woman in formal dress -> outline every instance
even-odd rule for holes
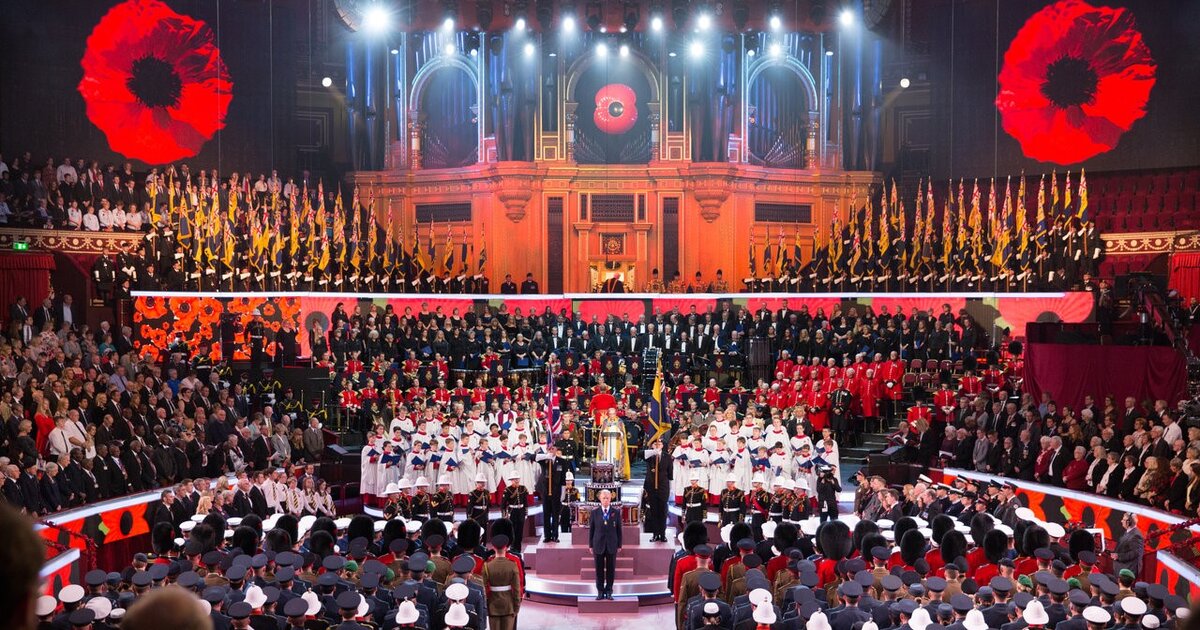
[[[628,456],[626,433],[624,425],[616,413],[616,408],[610,408],[600,426],[597,454],[597,461],[605,461],[614,463],[614,471],[620,479],[630,479],[630,464]]]

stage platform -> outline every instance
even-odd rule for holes
[[[530,600],[557,606],[574,607],[579,613],[596,614],[636,613],[641,607],[673,603],[667,584],[667,573],[671,558],[677,548],[677,525],[682,514],[678,506],[670,505],[666,534],[668,542],[651,542],[649,534],[643,533],[641,525],[626,525],[623,529],[625,544],[618,554],[613,601],[596,601],[595,571],[586,527],[574,526],[569,536],[562,536],[561,542],[543,543],[542,505],[534,505],[529,509],[522,555],[526,568],[526,591]],[[621,484],[621,501],[626,504],[636,504],[640,501],[643,479],[632,479]],[[848,515],[852,507],[853,491],[843,491],[839,496],[839,507],[844,519],[852,521],[854,517]],[[709,541],[721,542],[716,513],[710,510],[708,521]],[[363,512],[376,518],[383,518],[379,508],[367,507]],[[494,508],[488,517],[493,520],[501,518],[500,510]],[[466,517],[461,507],[456,513],[456,521]]]

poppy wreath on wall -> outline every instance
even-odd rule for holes
[[[204,144],[225,125],[225,117],[232,99],[232,84],[212,31],[205,22],[178,13],[159,0],[128,0],[111,8],[90,33],[81,63],[84,75],[77,88],[85,101],[87,117],[105,134],[112,151],[149,164],[160,164],[196,155]]]
[[[1136,30],[1133,14],[1124,8],[1095,7],[1081,0],[1063,0],[1039,10],[1023,24],[1004,55],[1004,63],[998,77],[999,91],[996,102],[1005,132],[1017,139],[1026,158],[1061,164],[1074,164],[1111,150],[1136,121],[1143,117],[1156,77],[1156,65],[1140,32]]]

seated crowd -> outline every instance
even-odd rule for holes
[[[0,338],[0,422],[0,464],[4,464],[0,489],[5,500],[31,514],[42,515],[104,499],[204,478],[318,463],[325,446],[319,415],[300,405],[290,391],[279,391],[278,382],[266,378],[252,384],[247,373],[235,377],[227,364],[215,364],[179,345],[160,359],[154,352],[137,352],[130,327],[115,328],[105,320],[93,331],[65,294],[60,301],[53,295],[33,314],[23,298],[10,307],[10,326]],[[321,490],[300,485],[300,492]]]
[[[973,395],[951,390],[946,382],[933,392],[934,405],[912,422],[905,422],[890,436],[891,444],[900,448],[897,457],[919,464],[940,467],[946,466],[1042,483],[1077,491],[1090,492],[1191,517],[1200,514],[1200,426],[1182,426],[1183,401],[1173,410],[1165,399],[1143,404],[1128,396],[1119,407],[1113,396],[1105,396],[1102,405],[1089,395],[1077,411],[1066,405],[1058,405],[1049,392],[1043,392],[1040,403],[1027,393],[1011,396],[1004,389]]]

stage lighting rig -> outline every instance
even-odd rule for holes
[[[467,53],[473,56],[477,54],[481,44],[481,38],[479,32],[469,32],[465,38],[464,47]]]
[[[476,21],[479,29],[485,31],[489,30],[494,16],[492,0],[477,0],[476,5]]]
[[[590,30],[594,32],[601,32],[601,27],[604,22],[604,8],[602,3],[597,0],[595,0],[586,4],[585,12],[587,25]]]
[[[690,10],[690,4],[688,0],[672,0],[671,7],[671,15],[677,29],[686,29],[689,18]]]
[[[778,32],[782,30],[783,26],[783,13],[781,3],[777,1],[773,1],[768,4],[767,21],[768,27],[774,32]],[[821,3],[824,0],[812,0],[813,4]]]
[[[554,8],[551,0],[537,0],[534,10],[534,16],[540,28],[544,32],[548,32],[552,29],[553,25]]]
[[[736,30],[740,32],[745,30],[749,20],[750,12],[747,0],[735,0],[731,12],[731,17]]]
[[[454,31],[458,14],[458,4],[453,0],[442,0],[442,29],[445,31]]]
[[[640,6],[638,2],[628,1],[624,3],[623,12],[623,25],[627,31],[634,31],[640,21]]]

